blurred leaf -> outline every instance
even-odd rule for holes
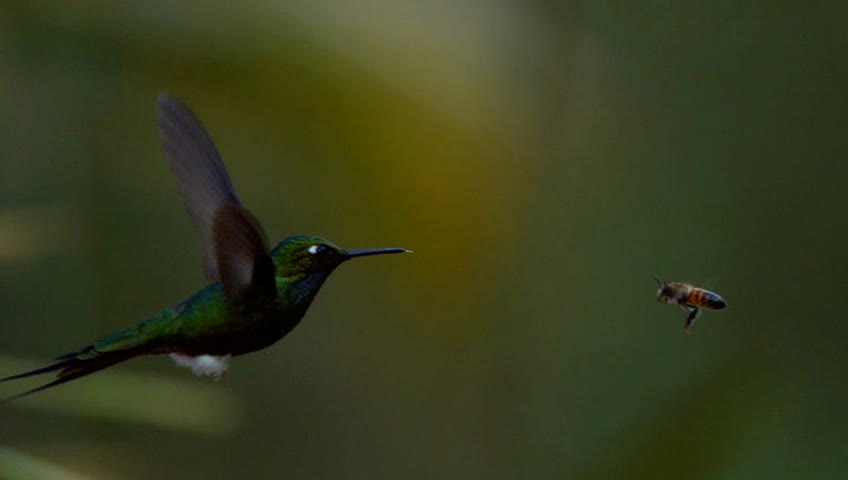
[[[14,450],[0,446],[0,478],[7,480],[83,480],[92,478],[73,471],[27,455]]]

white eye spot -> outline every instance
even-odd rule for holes
[[[308,250],[309,253],[314,255],[315,254],[318,252],[318,245],[313,245],[309,247]]]

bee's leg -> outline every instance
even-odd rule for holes
[[[688,305],[685,307],[689,310],[689,314],[686,319],[684,327],[684,331],[688,334],[690,330],[690,328],[698,317],[700,313],[700,309],[697,307]]]

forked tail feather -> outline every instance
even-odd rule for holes
[[[81,350],[57,357],[56,362],[48,366],[14,375],[0,379],[0,383],[12,380],[58,371],[56,379],[43,385],[5,399],[0,400],[1,405],[23,397],[93,373],[133,357],[139,353],[131,350],[125,350],[90,356],[94,349],[93,344]],[[86,356],[82,360],[79,356]]]

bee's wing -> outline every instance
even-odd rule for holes
[[[200,238],[203,252],[203,272],[208,280],[221,280],[228,291],[240,291],[245,286],[238,283],[247,278],[252,278],[253,268],[257,262],[266,265],[259,270],[265,270],[270,260],[264,232],[260,224],[241,204],[217,149],[201,122],[185,104],[168,93],[161,93],[157,100],[157,119],[160,137],[185,207]],[[227,255],[227,248],[236,248],[236,254]],[[224,209],[232,209],[236,213],[218,214]],[[216,235],[214,230],[221,230],[222,234]],[[227,281],[234,281],[235,285],[227,285]]]

